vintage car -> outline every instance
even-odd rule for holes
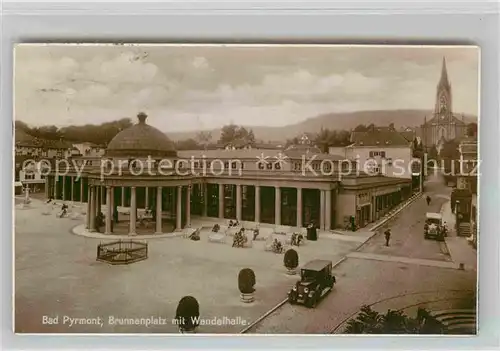
[[[295,284],[288,294],[288,301],[292,304],[303,304],[308,307],[311,308],[315,307],[319,300],[331,291],[336,281],[335,277],[332,273],[332,262],[327,260],[314,260],[307,263],[301,270],[301,280]]]
[[[424,227],[424,239],[428,239],[432,238],[440,241],[444,241],[444,235],[445,237],[442,215],[439,213],[426,213],[426,221]]]

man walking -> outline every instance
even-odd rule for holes
[[[392,230],[388,229],[384,232],[386,243],[385,245],[388,247],[389,245],[389,243],[391,235],[391,231]]]
[[[427,205],[429,206],[431,202],[431,197],[429,196],[426,197]]]

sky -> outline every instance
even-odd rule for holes
[[[178,45],[174,46],[130,45],[42,45],[20,44],[15,48],[14,89],[15,118],[34,126],[45,125],[67,126],[72,125],[97,124],[127,117],[135,119],[138,112],[148,113],[148,123],[166,132],[188,131],[217,128],[229,123],[250,126],[283,126],[296,123],[323,113],[368,110],[418,109],[433,110],[436,97],[436,87],[440,76],[443,56],[445,57],[452,90],[453,112],[478,115],[479,50],[475,47],[299,46],[202,46]]]

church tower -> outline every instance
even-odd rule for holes
[[[444,119],[443,116],[448,120],[452,114],[452,98],[451,85],[449,81],[448,76],[445,57],[443,57],[442,63],[441,76],[437,86],[436,96],[435,109],[434,114],[440,116],[440,119]]]
[[[443,57],[442,61],[441,74],[437,86],[435,98],[435,107],[430,121],[426,117],[422,126],[422,132],[424,143],[427,146],[435,145],[439,152],[446,141],[462,137],[466,132],[467,126],[464,120],[460,120],[453,115],[452,102],[452,90],[448,75],[446,63],[446,59]]]

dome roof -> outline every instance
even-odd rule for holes
[[[138,123],[120,132],[111,140],[106,149],[106,156],[117,157],[175,157],[177,154],[174,145],[164,133],[146,123],[147,114],[142,113],[138,113]]]

